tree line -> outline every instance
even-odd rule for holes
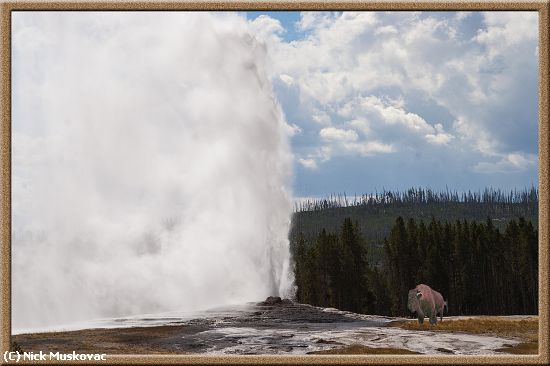
[[[412,218],[405,220],[398,216],[384,241],[382,262],[369,263],[368,256],[369,247],[361,232],[359,224],[346,217],[337,232],[330,232],[323,228],[315,238],[307,238],[301,232],[291,242],[297,290],[296,295],[297,301],[317,306],[330,307],[361,313],[397,316],[405,316],[409,313],[406,308],[407,292],[419,283],[426,283],[443,294],[449,305],[449,315],[477,315],[536,314],[538,307],[538,232],[531,222],[522,218],[510,220],[502,232],[494,226],[491,219],[481,222],[462,220],[440,222],[434,218],[426,222]]]
[[[397,217],[412,218],[428,222],[433,217],[451,222],[466,219],[484,223],[488,216],[493,219],[493,223],[501,232],[505,230],[509,221],[521,217],[532,222],[534,226],[538,226],[538,192],[536,188],[521,190],[514,190],[507,193],[498,189],[488,188],[476,193],[468,192],[460,194],[456,192],[434,192],[429,189],[413,188],[405,192],[387,192],[368,195],[361,201],[350,200],[344,195],[333,196],[327,200],[309,201],[302,201],[293,216],[291,230],[288,237],[295,242],[301,232],[307,241],[314,241],[323,228],[332,233],[338,232],[344,219],[349,217],[354,222],[358,222],[360,231],[370,247],[369,257],[380,257],[382,242],[388,235]]]
[[[509,205],[513,204],[532,205],[538,205],[538,190],[534,186],[528,189],[504,191],[504,190],[487,187],[482,191],[473,192],[471,191],[465,192],[451,191],[447,189],[444,191],[439,191],[420,188],[411,188],[405,191],[397,191],[385,190],[368,194],[363,194],[359,196],[348,197],[346,193],[332,194],[328,197],[324,198],[314,198],[306,199],[295,202],[294,207],[294,212],[306,212],[348,207],[367,206],[404,205],[416,205],[460,203],[471,204],[502,204]]]

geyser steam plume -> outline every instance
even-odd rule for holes
[[[14,12],[13,17],[13,64],[12,183],[13,229],[12,252],[13,328],[50,326],[94,318],[175,310],[192,310],[262,299],[271,294],[288,295],[292,287],[287,236],[290,222],[291,204],[287,188],[291,163],[286,124],[265,72],[266,50],[249,31],[243,15],[179,12],[164,13]]]

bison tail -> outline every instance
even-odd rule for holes
[[[445,309],[448,314],[449,309],[448,311],[448,306],[447,301],[444,301],[444,311]]]

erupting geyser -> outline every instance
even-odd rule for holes
[[[287,235],[290,222],[291,206],[288,187],[291,163],[286,124],[264,70],[266,49],[250,34],[246,20],[237,14],[175,13],[19,12],[13,13],[12,230],[12,312],[14,329],[55,325],[94,318],[175,310],[190,310],[263,299],[270,295],[288,296],[292,286]]]

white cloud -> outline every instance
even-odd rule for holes
[[[433,144],[440,145],[447,145],[453,138],[454,140],[454,136],[450,134],[445,132],[443,127],[440,123],[435,125],[436,133],[434,134],[428,134],[425,136],[427,141]]]
[[[348,151],[358,153],[363,156],[368,156],[379,153],[391,153],[396,151],[393,145],[389,144],[385,144],[381,142],[377,141],[365,141],[358,143],[354,142],[348,143],[344,143],[344,146]]]
[[[377,114],[384,123],[393,124],[399,124],[417,133],[433,132],[433,127],[427,123],[424,119],[416,114],[405,111],[404,109],[383,101],[383,100],[375,96],[369,96],[361,99],[360,105],[365,111]]]
[[[484,18],[487,28],[479,30],[474,40],[489,47],[489,55],[490,57],[508,47],[530,40],[536,40],[538,35],[538,28],[532,26],[537,23],[538,15],[535,11],[531,12],[489,12],[484,14]]]
[[[396,34],[398,33],[397,28],[391,25],[386,25],[384,26],[378,27],[375,32],[375,35],[392,34]]]
[[[356,132],[352,130],[348,130],[340,129],[332,127],[324,128],[318,133],[322,139],[329,141],[344,141],[342,142],[351,141],[355,141],[359,138]]]
[[[311,120],[315,122],[322,125],[330,125],[331,123],[331,119],[328,113],[325,112],[316,108],[312,108],[311,111]]]
[[[300,127],[293,123],[294,124],[287,124],[289,123],[285,124],[285,128],[289,136],[294,136],[299,134],[302,133],[302,129]]]
[[[290,76],[285,74],[282,74],[279,76],[282,81],[288,86],[290,86],[294,84],[294,78]]]
[[[261,15],[249,22],[252,31],[255,37],[265,42],[272,42],[280,40],[280,36],[286,32],[285,28],[281,25],[280,21],[266,15]]]
[[[299,158],[298,161],[301,165],[308,169],[309,169],[313,170],[318,168],[317,164],[315,160],[311,158],[306,159],[302,158]]]
[[[304,166],[304,163],[310,167],[315,166],[315,169],[318,165],[317,162],[323,163],[330,160],[337,149],[335,149],[336,144],[327,144],[316,148],[312,153],[308,154],[306,158],[303,158],[298,159],[300,163]],[[300,162],[300,159],[305,160],[302,162]]]
[[[515,153],[511,153],[500,157],[499,160],[491,162],[484,161],[477,164],[473,167],[473,170],[479,173],[487,174],[496,173],[512,173],[529,169],[536,165],[537,161],[537,156],[533,154]]]
[[[461,115],[457,120],[453,122],[453,128],[460,134],[460,138],[465,141],[476,150],[480,152],[484,155],[494,156],[498,148],[497,142],[483,129],[483,126],[475,121],[471,121]]]
[[[296,24],[297,29],[302,31],[306,31],[311,30],[317,28],[321,28],[331,24],[331,17],[330,13],[326,12],[310,12],[306,11],[300,13],[300,20]]]
[[[338,129],[333,127],[328,127],[321,130],[319,134],[327,145],[324,145],[322,149],[318,150],[317,157],[321,157],[324,162],[336,155],[340,156],[345,155],[352,155],[369,156],[382,153],[382,154],[391,153],[396,151],[395,147],[391,144],[387,144],[380,141],[365,139],[360,140],[358,134],[353,130]],[[349,124],[357,126],[363,123],[357,120]]]
[[[456,13],[456,16],[455,16],[458,21],[461,21],[471,16],[472,14],[472,12],[466,11],[460,11]]]
[[[325,162],[329,160],[332,156],[334,152],[334,150],[333,146],[327,145],[320,147],[316,152],[314,156],[318,158],[321,162]]]
[[[370,123],[364,118],[357,118],[352,120],[347,124],[355,130],[360,132],[365,135],[367,135],[371,134],[372,130],[370,126]]]

